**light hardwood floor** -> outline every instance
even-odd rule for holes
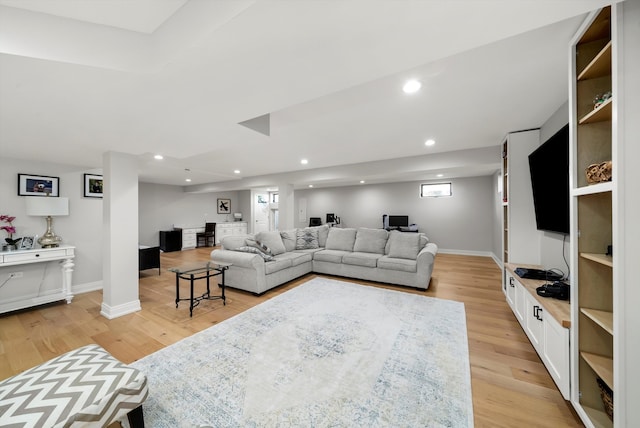
[[[175,274],[167,271],[169,267],[196,260],[208,260],[211,248],[198,249],[162,254],[162,268],[160,276],[157,269],[140,273],[140,289],[141,311],[109,321],[99,314],[102,296],[100,291],[77,295],[71,304],[59,303],[0,316],[0,379],[6,378],[82,345],[97,343],[123,362],[130,363],[194,333],[209,327],[303,283],[316,276],[311,274],[258,296],[227,288],[227,305],[223,307],[220,301],[205,301],[195,309],[193,318],[189,318],[188,302],[181,302],[179,309],[175,308]],[[463,302],[466,311],[471,371],[475,427],[582,427],[569,402],[565,402],[507,304],[501,289],[501,272],[491,258],[442,254],[438,254],[430,288],[425,292],[403,287],[387,286],[365,281],[352,282]]]

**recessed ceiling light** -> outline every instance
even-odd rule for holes
[[[409,80],[404,84],[403,89],[404,92],[409,94],[417,92],[421,88],[421,84],[419,81],[415,80]]]
[[[443,174],[437,174],[437,177],[443,177]]]
[[[360,184],[364,184],[365,182],[365,180],[360,180]]]
[[[237,169],[233,171],[235,174],[240,174],[240,170],[237,170]]]
[[[308,185],[309,188],[313,188],[313,185],[311,184]]]
[[[306,159],[301,159],[300,163],[304,165],[308,164],[308,160]]]
[[[190,182],[193,181],[189,178],[186,178],[185,180],[186,182]]]
[[[425,141],[425,146],[433,146],[435,144],[435,140],[431,139],[429,139]]]
[[[156,154],[154,157],[154,159],[158,160],[162,160],[163,158],[163,156],[159,154]]]

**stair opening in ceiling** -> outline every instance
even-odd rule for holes
[[[238,124],[253,130],[267,136],[270,136],[270,114],[269,113],[244,121],[238,123]]]

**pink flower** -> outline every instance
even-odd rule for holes
[[[11,238],[13,233],[16,233],[16,228],[13,226],[2,226],[1,228],[0,226],[0,230],[5,230],[10,236]]]
[[[11,239],[13,235],[13,233],[16,233],[16,228],[12,225],[12,221],[14,221],[16,217],[15,216],[1,215],[0,216],[0,221],[3,221],[10,224],[7,226],[1,226],[0,229],[6,231],[9,236],[8,240],[9,239]]]

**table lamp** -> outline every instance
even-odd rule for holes
[[[58,247],[62,241],[61,237],[54,234],[52,227],[52,216],[65,216],[69,214],[69,203],[68,198],[60,197],[53,197],[47,196],[45,197],[28,197],[26,200],[26,214],[32,216],[42,216],[46,217],[47,225],[47,229],[44,235],[38,239],[38,243],[44,248]]]

